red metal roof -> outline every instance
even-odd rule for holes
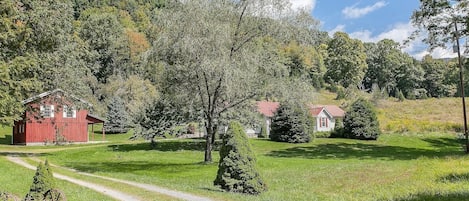
[[[344,117],[346,112],[339,107],[335,105],[311,105],[310,110],[311,114],[315,117],[319,115],[322,110],[325,109],[327,113],[333,116],[334,117]],[[259,101],[258,103],[257,101],[258,111],[265,116],[270,117],[274,116],[274,115],[277,110],[279,106],[279,102]]]
[[[334,117],[344,117],[345,115],[345,111],[341,109],[341,108],[335,105],[312,105],[311,107],[312,115],[314,116],[318,116],[317,115],[324,107],[325,109],[328,113]],[[313,109],[314,111],[319,110],[316,115],[313,113]]]
[[[318,116],[323,109],[323,107],[311,107],[310,111],[313,117],[314,117]]]
[[[258,111],[265,116],[270,117],[274,116],[274,114],[277,110],[279,106],[279,102],[273,102],[263,101],[259,101],[258,103],[257,101]]]

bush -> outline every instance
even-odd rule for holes
[[[67,200],[65,194],[65,193],[60,190],[56,189],[51,189],[45,193],[44,196],[44,200],[51,201],[65,201]]]
[[[214,185],[220,185],[222,189],[232,192],[251,194],[259,194],[266,190],[266,185],[262,180],[255,166],[256,160],[246,135],[240,123],[236,122],[231,122],[225,135],[223,135],[223,139],[222,146],[220,150],[220,159],[218,167],[217,177],[214,181]]]
[[[327,131],[324,131],[320,132],[315,132],[314,135],[315,138],[328,138],[330,137],[332,132]]]
[[[347,112],[344,119],[344,133],[345,137],[356,139],[367,140],[376,140],[380,134],[379,123],[376,114],[373,107],[370,103],[363,99],[359,99],[351,105],[350,111]]]
[[[49,191],[54,188],[55,184],[53,176],[51,169],[47,160],[46,160],[45,164],[40,163],[37,168],[35,175],[33,178],[33,182],[30,188],[29,192],[26,196],[25,200],[43,200],[45,195],[47,191]]]
[[[280,105],[276,113],[272,119],[270,135],[270,139],[274,141],[282,142],[297,143],[306,143],[311,141],[312,120],[308,109],[299,107],[292,106],[288,104],[280,104]]]

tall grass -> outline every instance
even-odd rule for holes
[[[461,102],[459,98],[442,98],[438,99],[434,98],[422,100],[407,100],[403,102],[399,102],[392,100],[381,101],[378,107],[378,118],[380,122],[381,129],[386,132],[395,132],[399,133],[408,132],[418,133],[429,132],[461,132],[463,125],[463,115]]]

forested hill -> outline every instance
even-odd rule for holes
[[[306,12],[289,10],[284,0],[250,2],[244,1],[227,1],[127,0],[2,0],[0,4],[0,124],[11,124],[13,119],[17,119],[23,110],[20,101],[35,94],[57,88],[65,90],[94,104],[96,113],[105,115],[107,105],[114,96],[124,100],[128,114],[134,119],[149,105],[159,99],[171,97],[175,100],[182,100],[180,94],[188,96],[183,100],[191,103],[183,108],[205,111],[204,118],[222,118],[222,113],[250,99],[285,99],[287,93],[299,88],[303,90],[324,89],[347,93],[348,89],[357,88],[370,91],[380,89],[383,93],[393,96],[403,95],[408,98],[456,96],[457,78],[454,61],[445,62],[426,57],[420,62],[399,50],[399,44],[387,39],[376,43],[367,43],[349,38],[347,34],[338,32],[332,37],[320,30],[319,23]],[[287,87],[289,83],[300,87]],[[211,111],[215,116],[206,116]]]

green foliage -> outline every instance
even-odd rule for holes
[[[44,200],[51,201],[67,201],[67,199],[64,192],[60,190],[56,189],[49,189],[44,195]]]
[[[129,129],[129,117],[126,110],[123,100],[119,97],[118,96],[114,96],[110,101],[107,107],[108,107],[108,113],[107,111],[106,121],[104,125],[104,129],[106,133],[114,134],[115,133],[126,133]]]
[[[250,144],[241,124],[237,122],[231,122],[226,133],[223,137],[223,143],[220,150],[220,159],[218,167],[217,177],[214,181],[214,185],[220,185],[222,189],[230,192],[234,192],[250,194],[259,194],[267,190],[266,185],[259,174],[256,168],[256,161],[254,152],[253,152]]]
[[[344,122],[344,134],[349,138],[365,140],[376,140],[379,136],[381,132],[380,130],[379,123],[377,118],[376,113],[373,107],[370,103],[363,99],[359,99],[353,103],[350,108],[345,115]]]
[[[137,138],[141,137],[147,140],[151,140],[151,146],[154,148],[155,144],[154,138],[158,136],[165,137],[165,133],[171,133],[172,130],[183,122],[185,115],[182,109],[172,102],[162,99],[161,99],[146,107],[144,111],[136,120],[136,126],[134,136],[131,138]]]
[[[446,63],[442,60],[437,60],[432,58],[432,57],[428,55],[423,58],[422,63],[422,67],[425,73],[425,79],[423,83],[424,88],[426,89],[430,97],[442,97],[453,96],[456,91],[456,84],[445,84],[446,78],[448,68]]]
[[[305,143],[311,141],[311,133],[312,123],[311,118],[309,114],[309,110],[306,108],[287,103],[281,103],[276,113],[272,119],[270,135],[270,139],[274,141],[282,142],[297,143]]]
[[[27,194],[25,199],[28,200],[43,200],[46,193],[47,192],[54,188],[55,184],[55,183],[52,172],[49,165],[48,161],[46,160],[45,164],[41,163],[38,165],[35,176],[34,176],[32,185],[31,185],[29,193]]]
[[[346,33],[340,32],[336,32],[333,37],[333,39],[329,42],[327,50],[328,54],[326,61],[327,71],[325,75],[325,80],[331,84],[339,84],[347,89],[350,85],[357,86],[361,82],[365,74],[367,67],[365,49],[361,41],[355,39],[351,39]]]

